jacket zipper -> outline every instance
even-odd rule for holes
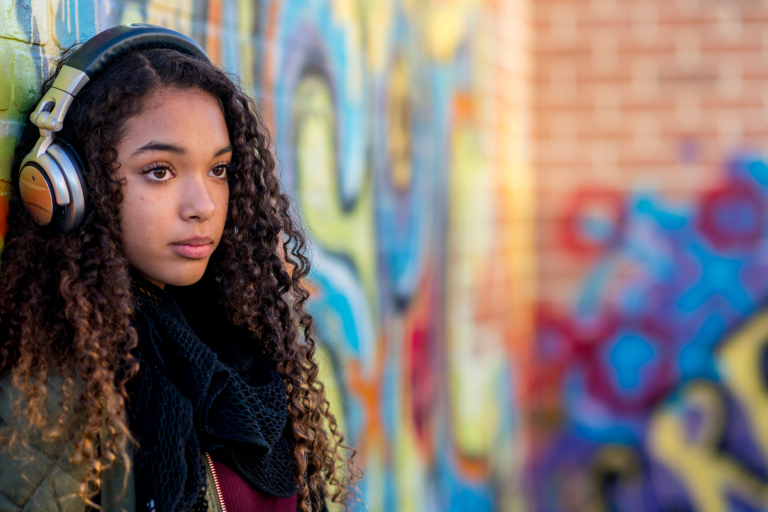
[[[218,479],[215,467],[209,454],[205,453],[211,471],[217,495],[219,499],[220,505],[221,503],[222,512],[227,512],[222,493]]]

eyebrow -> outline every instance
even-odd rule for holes
[[[132,155],[135,156],[142,153],[154,151],[162,151],[174,153],[179,154],[184,154],[185,152],[184,148],[173,144],[155,141],[152,141],[137,149]]]
[[[151,141],[135,151],[132,156],[135,156],[142,153],[154,151],[160,151],[169,152],[177,154],[185,154],[186,152],[184,148],[174,144],[155,141]],[[232,151],[232,146],[229,145],[215,152],[214,158]]]
[[[227,146],[221,149],[214,154],[214,157],[217,157],[227,153],[232,152],[232,146],[230,145]]]

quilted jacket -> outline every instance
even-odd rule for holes
[[[78,433],[82,431],[82,417],[78,408],[74,406],[64,419],[64,429],[74,434],[60,437],[53,441],[32,435],[27,446],[14,446],[9,453],[8,445],[0,445],[0,512],[34,511],[39,512],[83,512],[87,509],[79,494],[79,485],[83,478],[84,467],[71,465],[68,458],[75,448]],[[102,474],[100,502],[104,512],[136,512],[132,471],[126,476],[125,466],[121,463]],[[0,377],[0,428],[13,427],[15,423],[12,405],[15,399],[9,376]],[[49,418],[57,418],[60,411],[62,378],[51,377],[47,387],[46,406]],[[216,490],[217,486],[209,467],[206,462],[208,512],[223,512]]]
[[[81,512],[85,510],[85,504],[79,496],[79,487],[84,475],[84,466],[73,466],[68,460],[76,445],[77,433],[82,431],[82,418],[76,406],[64,418],[64,430],[73,434],[61,436],[52,441],[32,434],[27,446],[15,445],[10,450],[7,444],[0,445],[0,512],[34,511],[39,512]],[[125,481],[125,467],[121,464],[105,472],[102,478],[101,503],[104,512],[135,511],[132,473]],[[12,407],[16,392],[10,384],[10,377],[6,375],[0,379],[0,428],[13,427],[16,421]],[[48,417],[55,421],[60,411],[62,378],[52,377],[49,382],[45,405],[48,411]],[[127,484],[123,493],[124,480]]]
[[[69,463],[69,456],[75,448],[78,432],[82,431],[82,417],[78,408],[74,406],[64,419],[64,429],[74,434],[59,437],[54,442],[32,435],[27,446],[14,446],[9,453],[8,445],[0,445],[0,512],[34,511],[39,512],[84,512],[87,507],[79,496],[79,485],[83,478],[84,466],[74,466]],[[132,471],[126,476],[125,466],[121,463],[102,474],[100,504],[104,512],[136,512]],[[9,376],[0,377],[0,428],[13,427],[15,422],[12,406],[15,399]],[[62,378],[50,377],[45,403],[49,418],[57,418],[60,411]],[[217,486],[208,464],[206,462],[208,512],[222,512],[222,505],[217,494]]]

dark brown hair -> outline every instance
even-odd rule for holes
[[[14,180],[9,212],[9,229],[0,267],[0,371],[10,369],[14,386],[22,392],[18,405],[30,428],[47,429],[50,436],[63,435],[45,416],[43,405],[48,378],[55,373],[65,377],[62,393],[65,413],[71,403],[83,408],[85,426],[73,462],[87,462],[88,472],[80,493],[87,499],[98,493],[101,473],[121,458],[127,460],[127,446],[130,439],[124,407],[127,399],[126,384],[138,371],[138,364],[131,352],[138,342],[134,328],[129,264],[123,254],[118,206],[122,201],[121,186],[115,177],[117,150],[126,120],[140,113],[150,97],[160,90],[201,90],[219,100],[229,132],[234,155],[227,173],[230,187],[229,210],[222,240],[209,265],[233,323],[248,328],[286,384],[289,418],[294,438],[299,510],[322,510],[322,495],[346,507],[359,472],[352,461],[354,450],[346,446],[318,377],[311,317],[303,308],[310,294],[301,283],[311,268],[301,227],[294,219],[289,197],[281,190],[269,135],[252,101],[226,73],[211,64],[166,48],[131,52],[115,60],[76,97],[59,136],[73,145],[84,160],[89,200],[83,226],[63,236],[34,224],[20,201]],[[14,170],[36,141],[37,129],[29,125],[17,149]],[[62,64],[44,85],[47,90]],[[10,438],[24,438],[24,433],[14,432]]]

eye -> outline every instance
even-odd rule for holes
[[[228,168],[228,164],[221,164],[212,168],[209,172],[209,176],[220,178],[225,178],[227,173]]]
[[[149,174],[154,179],[158,181],[165,181],[171,177],[171,175],[168,169],[158,169],[150,172]]]
[[[155,165],[149,168],[144,170],[143,175],[147,177],[150,181],[159,182],[163,182],[168,181],[174,176],[169,166]]]

